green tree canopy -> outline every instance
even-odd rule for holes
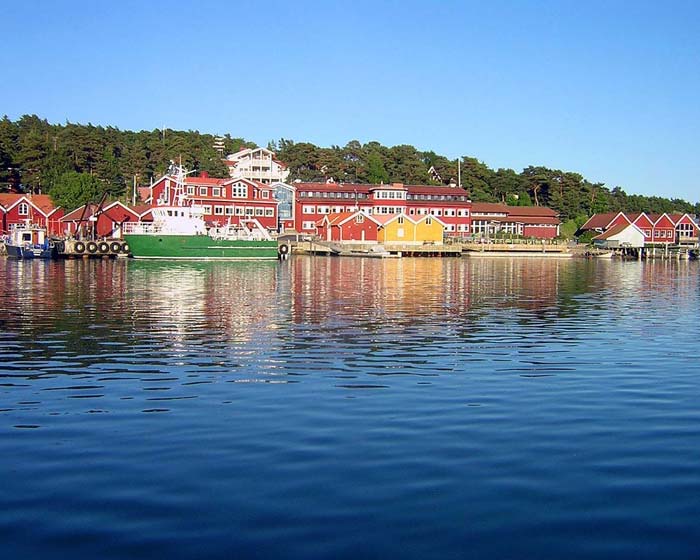
[[[95,202],[102,194],[102,186],[99,180],[94,176],[84,173],[80,173],[73,171],[69,171],[59,176],[51,189],[49,193],[54,204],[70,211],[83,205],[90,202]]]

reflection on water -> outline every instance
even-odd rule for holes
[[[477,557],[656,557],[693,557],[698,539],[700,479],[697,468],[698,324],[700,297],[697,263],[593,261],[570,259],[361,259],[297,257],[283,263],[180,263],[129,261],[0,262],[0,454],[0,475],[6,482],[0,515],[0,539],[9,557],[288,557],[463,557],[467,548]]]

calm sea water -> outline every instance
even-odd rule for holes
[[[698,360],[700,288],[698,263],[517,259],[355,259],[296,257],[285,263],[14,262],[0,258],[0,553],[3,558],[306,558],[700,558],[700,366]]]

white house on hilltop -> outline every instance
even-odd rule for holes
[[[289,174],[286,165],[275,159],[275,154],[270,150],[263,148],[244,148],[234,154],[230,154],[225,158],[224,162],[228,167],[231,178],[243,178],[256,181],[267,184],[271,184],[277,182],[284,182]]]

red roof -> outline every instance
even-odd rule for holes
[[[641,232],[638,227],[633,224],[629,223],[623,223],[615,226],[605,231],[597,236],[593,237],[594,240],[605,240],[618,234],[630,227],[632,227]]]
[[[35,194],[36,195],[20,193],[0,193],[0,205],[7,209],[11,207],[23,198],[47,215],[58,208],[53,203],[49,195]]]
[[[86,209],[84,205],[68,213],[61,218],[60,222],[67,222],[76,221],[81,219],[85,220],[94,214],[98,207],[98,205],[96,204],[89,203]]]
[[[294,183],[298,192],[348,192],[362,194],[368,194],[372,191],[379,189],[396,190],[406,190],[410,195],[423,194],[461,196],[469,196],[467,190],[454,187],[442,187],[426,185],[406,185],[400,186],[397,184],[378,185],[372,184],[311,182]]]
[[[472,205],[472,216],[474,217],[479,214],[492,214],[497,213],[507,215],[500,217],[500,220],[515,221],[525,223],[548,223],[557,224],[559,221],[557,212],[549,208],[536,206],[532,207],[510,206],[498,203],[473,202]],[[490,219],[499,220],[499,216],[489,217]]]
[[[586,230],[605,229],[621,212],[613,212],[611,213],[597,213],[592,216],[581,226],[581,230]],[[625,217],[631,224],[631,220],[625,216]]]

